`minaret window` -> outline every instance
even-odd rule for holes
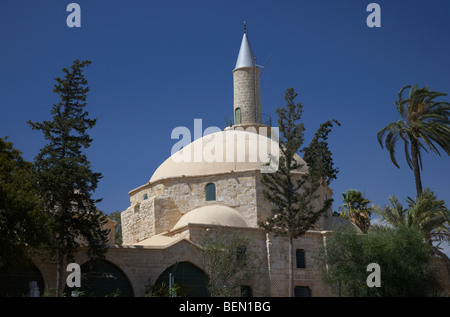
[[[214,183],[208,183],[205,188],[205,191],[206,201],[215,201],[216,199],[216,188]]]
[[[241,110],[240,108],[236,108],[235,111],[235,124],[241,124]]]

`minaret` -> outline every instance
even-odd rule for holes
[[[236,65],[233,71],[234,93],[234,126],[238,125],[247,126],[261,126],[261,104],[260,81],[260,75],[261,71],[257,66],[255,57],[251,48],[244,23],[244,32]]]

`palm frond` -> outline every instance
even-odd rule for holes
[[[399,169],[399,165],[396,158],[395,147],[400,140],[403,142],[405,158],[408,165],[411,169],[417,168],[422,171],[422,151],[426,152],[430,151],[441,156],[442,149],[448,155],[450,155],[450,102],[439,100],[436,99],[448,95],[445,93],[433,91],[426,87],[418,88],[417,84],[412,86],[409,85],[402,87],[398,93],[398,99],[395,103],[396,108],[402,118],[396,122],[391,122],[377,132],[377,138],[381,148],[386,148],[389,152],[390,158],[393,164]],[[418,159],[418,167],[414,167],[411,155]],[[417,151],[410,153],[410,148],[413,144],[417,146]],[[409,93],[406,99],[404,99],[404,92],[409,88]]]

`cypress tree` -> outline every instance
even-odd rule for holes
[[[96,119],[91,119],[85,110],[87,94],[89,89],[82,70],[92,62],[75,60],[70,68],[63,68],[64,78],[55,78],[56,82],[53,90],[60,98],[60,102],[54,104],[51,111],[53,121],[44,121],[40,123],[28,121],[32,129],[41,131],[48,142],[40,151],[34,161],[38,180],[37,187],[45,203],[45,209],[50,215],[47,227],[51,234],[51,240],[48,247],[57,262],[57,296],[61,295],[63,284],[62,278],[64,261],[70,262],[74,261],[74,254],[81,245],[87,245],[89,258],[103,257],[105,253],[108,230],[102,229],[102,224],[106,222],[106,218],[95,206],[101,199],[93,199],[92,195],[95,190],[102,175],[92,171],[91,165],[83,151],[91,145],[92,140],[86,131],[96,125]]]
[[[304,154],[303,157],[304,160],[310,168],[319,173],[325,183],[329,185],[334,178],[336,180],[339,169],[334,167],[334,163],[332,158],[332,154],[328,146],[328,135],[331,131],[332,126],[333,128],[333,123],[340,126],[340,123],[336,120],[333,119],[321,124],[315,135],[310,143],[307,147],[303,149]]]
[[[331,206],[332,199],[326,199],[320,208],[314,207],[319,196],[318,191],[321,185],[321,172],[310,167],[307,173],[300,172],[303,165],[295,158],[304,142],[304,124],[300,122],[304,108],[301,103],[295,103],[296,94],[293,88],[288,88],[285,95],[286,107],[277,109],[280,136],[279,141],[280,149],[279,166],[277,172],[261,174],[261,180],[264,186],[263,193],[266,200],[273,204],[272,215],[265,220],[259,222],[259,226],[267,232],[271,232],[278,236],[289,237],[289,265],[290,269],[289,296],[293,296],[293,240],[305,234]]]

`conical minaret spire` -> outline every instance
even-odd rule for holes
[[[243,67],[256,67],[256,59],[254,55],[249,42],[248,37],[246,33],[244,33],[239,52],[238,57],[235,68],[236,69]]]
[[[247,33],[246,23],[244,21],[244,32],[239,52],[238,57],[235,68],[236,69],[243,67],[257,67],[256,63],[256,59],[254,55],[248,38]]]

